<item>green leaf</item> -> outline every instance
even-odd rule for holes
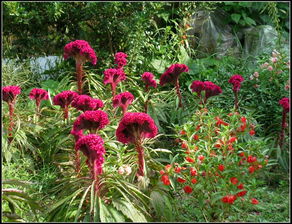
[[[165,218],[166,220],[164,221],[173,221],[173,214],[172,207],[167,197],[163,192],[159,191],[152,191],[150,195],[151,199],[151,204],[153,207],[155,211],[157,216],[161,219]],[[163,221],[165,220],[160,220]]]
[[[256,25],[256,22],[252,19],[249,17],[247,17],[244,19],[247,24],[250,25]]]
[[[118,200],[114,200],[113,203],[114,207],[123,213],[123,214],[134,222],[147,222],[147,221],[144,215],[131,203],[127,201],[125,201],[121,199],[116,199]]]
[[[124,216],[113,207],[110,205],[105,205],[103,201],[99,198],[100,217],[100,221],[103,222],[124,222],[125,220]]]
[[[241,17],[241,15],[239,14],[231,14],[231,19],[236,23],[238,23]]]
[[[155,59],[153,60],[152,60],[151,64],[157,72],[158,73],[162,73],[164,72],[166,67],[167,67],[168,64],[169,63],[164,60],[161,60]]]

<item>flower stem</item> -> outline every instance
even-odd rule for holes
[[[14,103],[12,102],[8,104],[9,106],[9,121],[8,136],[11,137],[12,137],[12,131],[14,124],[13,120],[14,112]]]
[[[138,140],[137,142],[136,140],[135,147],[138,153],[138,162],[139,166],[137,174],[140,176],[144,176],[145,175],[144,172],[144,162],[145,164],[144,157],[144,150],[142,146],[141,140]]]
[[[65,105],[64,112],[64,120],[68,120],[69,109],[67,105]]]
[[[82,94],[82,86],[83,70],[83,64],[79,62],[76,62],[76,69],[77,81],[77,85],[79,94]]]
[[[179,100],[179,107],[183,108],[182,101],[182,96],[181,95],[179,82],[177,79],[176,83],[175,88],[176,86],[176,90]]]
[[[280,135],[279,144],[281,151],[283,148],[284,142],[285,130],[286,116],[287,114],[285,110],[283,110],[282,115],[282,123]]]
[[[234,91],[235,101],[235,111],[238,111],[238,106],[239,108],[238,103],[238,91]]]
[[[75,150],[75,157],[76,171],[78,177],[80,173],[80,152],[77,150]]]

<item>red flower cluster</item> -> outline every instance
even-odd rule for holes
[[[223,164],[221,164],[218,166],[218,171],[219,169],[222,173],[224,171],[225,167]]]
[[[122,93],[121,93],[115,96],[113,100],[113,107],[121,107],[123,112],[123,114],[125,114],[129,105],[134,101],[134,96],[129,92],[124,92]]]
[[[232,177],[231,176],[230,181],[233,185],[236,185],[238,183],[238,179],[236,177]]]
[[[127,63],[127,59],[125,59],[129,56],[128,55],[122,52],[117,52],[115,55],[115,63],[118,67],[119,68],[123,68]]]
[[[91,97],[87,95],[79,95],[73,100],[71,105],[78,110],[80,110],[84,112],[87,111],[98,110],[98,109],[103,107],[104,105],[102,101],[98,99],[94,99]]]
[[[234,92],[238,92],[240,90],[241,82],[245,80],[244,79],[241,75],[236,74],[234,75],[230,78],[228,82],[232,84],[233,86],[233,90]]]
[[[279,99],[279,103],[283,108],[283,109],[285,112],[289,112],[290,108],[289,98],[286,97],[282,98],[280,101]]]
[[[251,200],[252,205],[253,204],[258,204],[259,202],[257,199],[253,198]]]
[[[222,120],[217,116],[216,118],[215,116],[215,120],[217,120],[216,125],[218,127],[220,127],[222,125],[226,126],[230,125],[226,122],[225,122]]]
[[[146,91],[150,88],[148,87],[152,87],[156,88],[157,86],[156,80],[154,79],[154,75],[152,73],[148,72],[144,72],[142,75],[142,81],[145,83],[146,87]]]
[[[81,64],[87,61],[91,61],[92,64],[95,65],[97,61],[97,59],[96,55],[94,51],[91,47],[87,41],[82,40],[78,40],[71,42],[64,46],[64,59],[66,60],[70,57],[74,57],[76,61]]]
[[[120,122],[118,127],[116,131],[117,140],[125,144],[129,143],[133,143],[138,140],[146,138],[152,138],[156,136],[158,131],[157,126],[156,126],[154,121],[148,114],[142,113],[133,113],[127,112],[124,116]]]
[[[18,86],[6,86],[2,88],[2,92],[3,100],[7,102],[7,103],[11,103],[14,102],[18,94],[19,95],[21,92],[21,88]]]
[[[73,125],[73,130],[77,130],[85,129],[90,130],[90,131],[95,133],[98,130],[100,130],[104,128],[109,122],[108,116],[106,112],[99,110],[95,111],[86,111],[79,116],[75,121]]]
[[[168,177],[168,175],[164,175],[161,177],[161,181],[162,181],[164,185],[170,185],[169,175]]]
[[[235,195],[227,195],[225,196],[221,199],[223,203],[233,204],[234,202],[237,198]]]
[[[173,83],[174,85],[177,81],[180,74],[184,72],[188,72],[189,70],[188,66],[187,66],[184,64],[173,64],[161,75],[160,80],[160,85],[163,86],[168,83]]]
[[[188,194],[192,193],[193,190],[192,187],[191,187],[187,185],[188,186],[186,186],[183,188],[184,192]]]
[[[103,155],[105,154],[104,142],[102,138],[99,136],[94,134],[90,134],[80,138],[76,143],[75,145],[75,149],[78,150],[82,151],[84,155],[88,158],[87,160],[89,167],[92,169],[93,173],[95,179],[96,175],[102,174],[102,164],[104,163],[104,159]]]
[[[236,196],[241,197],[245,196],[247,192],[246,190],[244,191],[238,192],[236,195]]]

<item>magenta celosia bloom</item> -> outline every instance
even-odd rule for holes
[[[64,119],[68,119],[68,115],[69,105],[71,105],[72,101],[79,95],[77,93],[73,91],[67,90],[68,91],[64,91],[56,95],[53,99],[53,104],[61,106],[64,110]]]
[[[156,136],[158,132],[157,126],[156,126],[154,121],[148,114],[144,113],[131,113],[127,112],[124,116],[120,122],[118,127],[116,131],[117,140],[125,144],[132,143],[135,145],[136,150],[138,153],[138,162],[139,166],[138,173],[139,176],[144,176],[144,150],[142,144],[143,139],[148,138],[152,138]]]
[[[156,126],[154,121],[148,114],[142,113],[136,113],[138,112],[133,113],[127,112],[120,122],[116,132],[117,140],[125,144],[129,143],[133,143],[138,140],[146,138],[152,138],[156,136],[158,131],[157,126]]]
[[[239,92],[238,91],[240,90],[241,82],[245,80],[244,79],[241,75],[236,74],[234,75],[230,78],[228,82],[232,84],[233,86],[233,91]]]
[[[145,83],[146,87],[146,91],[148,91],[149,87],[153,87],[156,88],[157,86],[157,84],[154,78],[154,75],[153,74],[149,72],[146,72],[142,74],[142,81]]]
[[[134,98],[134,96],[129,92],[124,92],[122,93],[121,93],[115,96],[113,100],[113,106],[116,107],[121,107],[123,112],[123,114],[125,114],[129,105],[133,102]]]
[[[104,143],[103,139],[99,136],[95,134],[90,134],[80,138],[76,143],[75,145],[75,149],[78,150],[82,151],[84,155],[88,158],[88,162],[87,160],[89,166],[92,170],[92,172],[94,179],[97,179],[97,175],[103,174],[102,173],[102,166],[104,162],[104,156],[105,152]]]
[[[77,93],[73,91],[67,90],[65,91],[64,91],[56,95],[53,99],[53,103],[54,105],[58,105],[62,107],[62,108],[66,108],[65,107],[70,105],[74,99],[78,96],[78,93]]]
[[[279,103],[283,108],[283,109],[285,112],[289,112],[290,108],[289,98],[285,97],[283,98],[279,101]]]
[[[127,63],[127,59],[125,59],[129,56],[128,55],[122,52],[117,52],[115,55],[115,64],[118,65],[118,68],[123,68]]]
[[[98,109],[103,107],[103,103],[102,101],[98,99],[94,99],[91,97],[87,95],[78,95],[73,101],[71,105],[78,110],[84,111],[93,110],[98,110]]]
[[[178,79],[180,74],[184,72],[188,72],[189,70],[188,66],[187,66],[184,64],[173,64],[161,75],[160,80],[160,85],[162,86],[166,84],[167,83],[171,83],[175,85],[177,94],[179,99],[179,107],[183,107],[182,101],[182,97],[180,92],[179,79]]]
[[[75,120],[73,128],[75,128],[75,130],[79,130],[84,129],[90,130],[91,133],[95,133],[98,130],[100,130],[104,128],[109,122],[108,116],[106,112],[99,110],[95,111],[86,111],[83,113]]]
[[[279,99],[279,104],[283,107],[282,116],[282,121],[281,130],[279,138],[279,145],[281,149],[283,149],[285,133],[286,121],[287,113],[288,113],[290,109],[290,105],[289,98],[285,97],[280,100]]]
[[[82,64],[83,63],[87,61],[89,61],[94,65],[95,65],[97,61],[97,57],[94,51],[91,47],[87,41],[81,40],[76,40],[65,45],[64,50],[64,59],[66,60],[71,57],[74,57],[76,61],[77,61]]]
[[[104,71],[104,81],[103,79],[104,84],[110,84],[112,89],[112,95],[114,98],[116,91],[116,87],[118,83],[126,79],[126,75],[122,69],[115,69],[111,68]]]
[[[190,87],[192,90],[192,92],[196,92],[200,98],[201,95],[202,90],[203,91],[205,86],[204,83],[205,82],[199,81],[196,80],[195,82],[194,80]]]
[[[8,136],[9,144],[12,140],[12,131],[14,124],[13,120],[15,105],[17,94],[18,96],[21,92],[21,88],[18,86],[6,86],[2,88],[2,92],[3,100],[8,103],[9,111],[9,119]]]
[[[21,93],[21,88],[18,86],[6,86],[2,88],[2,92],[3,100],[7,102],[7,103],[11,103],[11,102],[15,101],[16,97]]]
[[[177,81],[180,74],[184,72],[188,72],[189,70],[188,66],[184,64],[173,64],[161,75],[160,80],[160,85],[162,86],[166,84],[167,83],[171,83],[175,84]]]
[[[30,100],[31,99],[35,99],[36,101],[36,107],[37,115],[40,111],[40,104],[42,100],[48,100],[48,92],[46,90],[38,88],[33,88],[35,89],[32,89],[29,95]]]
[[[205,98],[206,100],[210,97],[218,95],[222,93],[222,91],[221,87],[218,86],[212,82],[208,81],[206,81],[204,82]]]

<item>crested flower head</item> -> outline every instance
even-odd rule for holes
[[[222,92],[221,88],[212,82],[208,81],[205,81],[204,84],[205,96],[207,100],[209,97],[219,95],[221,92],[222,94]]]
[[[189,70],[188,66],[184,64],[173,64],[161,75],[160,80],[160,85],[162,86],[166,84],[167,83],[176,83],[180,74],[184,72],[188,72]]]
[[[285,97],[283,98],[279,101],[279,103],[283,108],[283,109],[285,112],[289,112],[290,108],[289,98]]]
[[[123,106],[127,106],[133,102],[134,98],[134,96],[129,92],[125,92],[121,93],[115,96],[113,100],[113,105],[114,107]]]
[[[7,103],[11,103],[12,102],[16,99],[17,95],[19,95],[21,92],[21,88],[18,86],[6,86],[2,88],[2,90],[3,100],[7,102]]]
[[[198,95],[199,96],[201,95],[201,91],[205,90],[204,89],[204,82],[200,81],[193,81],[193,82],[190,87],[192,90],[192,92],[196,92]]]
[[[118,66],[118,68],[123,68],[127,63],[127,59],[125,59],[129,56],[128,55],[122,52],[117,52],[115,55],[115,64],[119,65]]]
[[[98,99],[94,99],[87,95],[79,95],[74,99],[72,103],[72,107],[76,108],[78,110],[85,111],[92,110],[96,110],[103,107],[103,103],[102,101]]]
[[[67,90],[65,91],[64,91],[56,95],[53,99],[53,103],[54,105],[58,105],[62,107],[63,108],[68,107],[72,102],[78,95],[79,94],[73,91]]]
[[[233,91],[238,92],[240,90],[241,82],[245,80],[244,79],[241,75],[236,74],[234,75],[230,78],[228,82],[232,84],[233,86]]]
[[[95,65],[97,61],[97,57],[94,51],[91,47],[87,41],[81,40],[76,40],[74,41],[69,43],[65,45],[64,50],[64,59],[66,60],[70,57],[74,57],[79,63],[83,63],[87,61],[89,61],[94,65]]]
[[[154,121],[148,114],[144,113],[133,113],[127,112],[124,116],[120,122],[118,127],[116,131],[117,140],[125,144],[129,143],[133,143],[139,140],[146,138],[152,138],[156,136],[158,131],[157,126],[156,126]]]
[[[148,88],[150,86],[156,88],[157,86],[157,84],[154,78],[154,75],[153,74],[149,72],[144,72],[146,73],[143,73],[142,77],[142,81],[146,84],[146,88]]]
[[[86,111],[79,116],[75,121],[73,125],[73,128],[75,128],[75,130],[87,129],[90,130],[100,130],[104,128],[109,122],[108,116],[106,112],[99,110],[95,111]]]
[[[103,155],[105,154],[104,142],[102,138],[99,136],[95,134],[90,134],[80,138],[76,143],[75,145],[75,149],[78,150],[82,151],[83,153],[88,159],[92,161],[94,168],[98,172],[95,174],[101,174],[102,172],[102,164],[104,163],[104,159]]]
[[[29,95],[30,100],[31,99],[40,100],[48,100],[48,92],[46,90],[38,88],[33,88],[35,89],[32,89]]]
[[[126,75],[122,69],[116,69],[110,68],[112,69],[108,69],[104,71],[104,84],[115,84],[115,85],[122,81],[126,79]]]

